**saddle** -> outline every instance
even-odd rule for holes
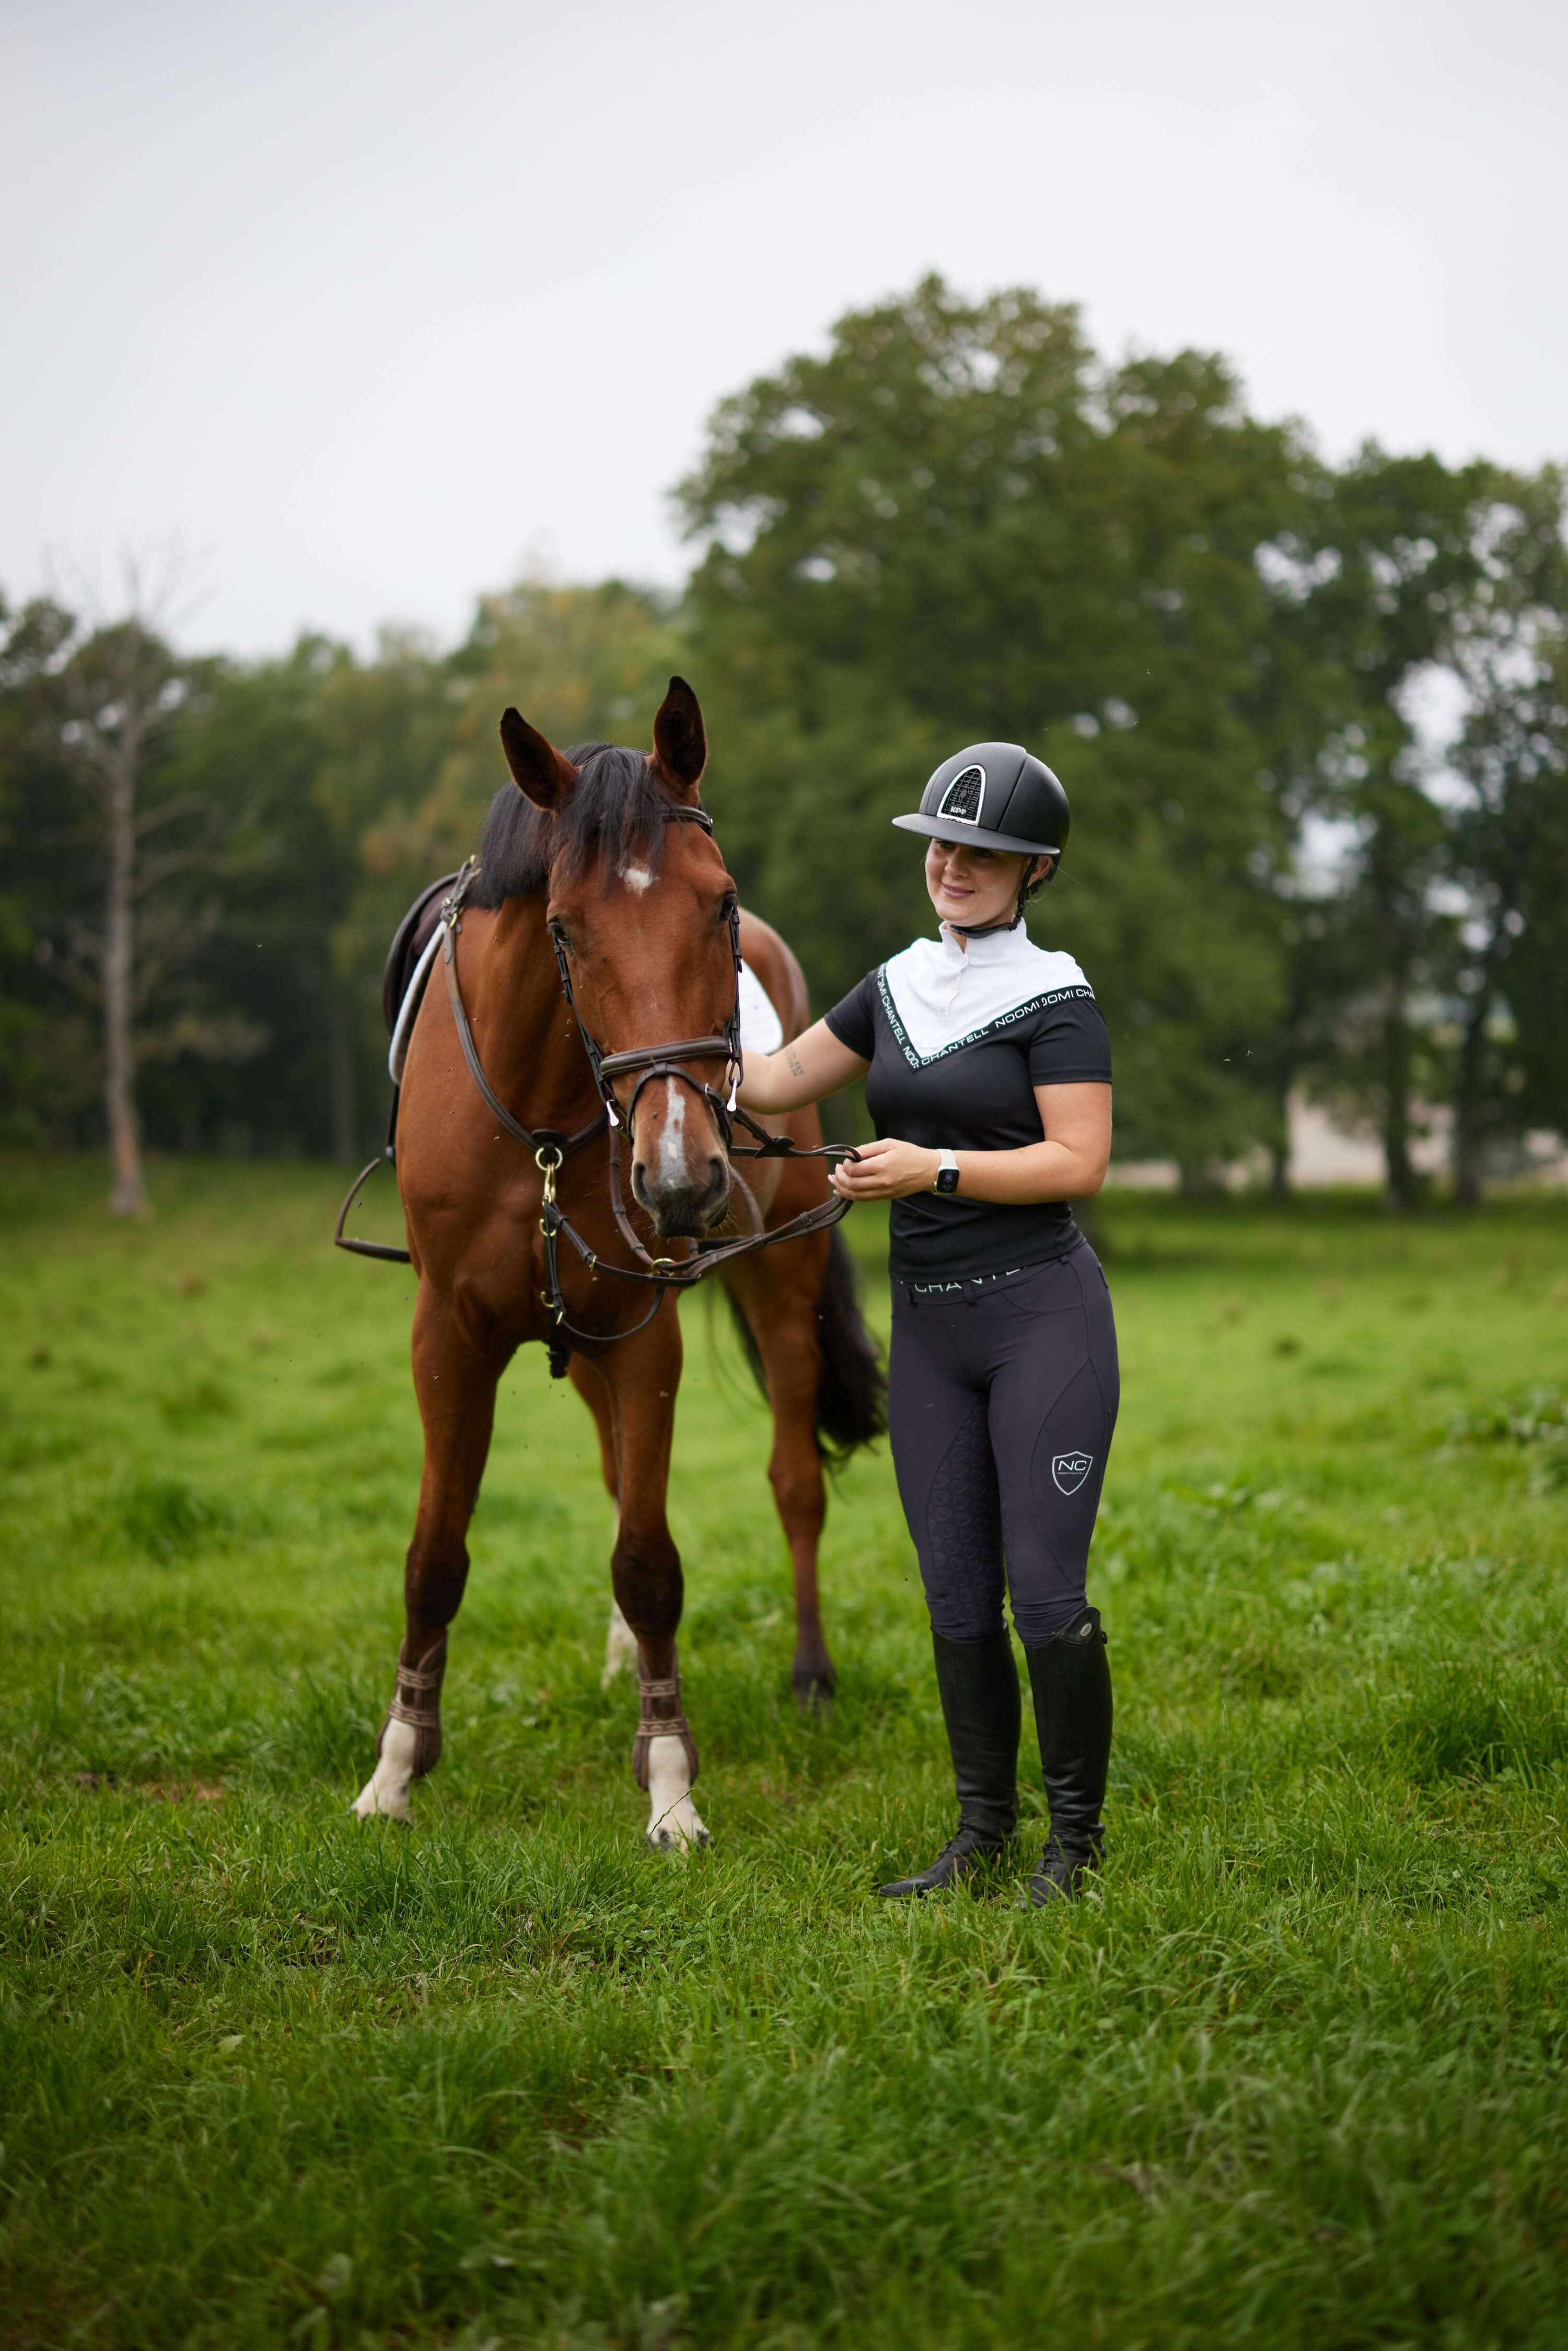
[[[458,878],[456,871],[432,882],[413,902],[397,927],[385,960],[382,987],[383,1013],[389,1038],[395,1032],[416,967],[437,925],[441,904]],[[408,1007],[410,1021],[418,1005]]]

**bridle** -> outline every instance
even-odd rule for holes
[[[677,1081],[690,1086],[710,1108],[729,1157],[819,1157],[837,1161],[856,1156],[850,1147],[830,1144],[803,1148],[761,1126],[735,1099],[741,1070],[739,909],[732,902],[728,918],[737,994],[724,1029],[716,1034],[606,1053],[585,1023],[574,998],[565,933],[557,922],[548,926],[562,987],[601,1100],[594,1116],[575,1131],[524,1125],[499,1099],[484,1072],[458,982],[455,950],[464,905],[480,869],[477,859],[468,859],[438,913],[446,988],[460,1047],[477,1092],[502,1127],[530,1149],[544,1179],[540,1216],[546,1284],[539,1300],[552,1320],[549,1345],[552,1375],[563,1376],[571,1341],[605,1346],[646,1328],[670,1291],[692,1288],[716,1268],[762,1248],[825,1229],[840,1222],[852,1203],[838,1194],[769,1232],[748,1186],[733,1173],[752,1219],[751,1232],[725,1238],[694,1238],[685,1259],[652,1255],[636,1233],[626,1207],[621,1177],[621,1135],[631,1129],[642,1092],[650,1082]],[[638,1262],[630,1266],[608,1262],[584,1240],[559,1203],[556,1182],[565,1162],[608,1128],[610,1198],[617,1227]],[[570,1322],[559,1272],[559,1242],[564,1235],[589,1270],[653,1285],[655,1294],[647,1313],[627,1330],[609,1333],[580,1330]],[[342,1229],[349,1209],[379,1159],[365,1168],[343,1202],[334,1237],[337,1245],[360,1253],[409,1262],[408,1251],[348,1238]],[[664,820],[697,824],[712,838],[714,820],[701,806],[664,804]],[[726,1083],[722,1092],[681,1065],[689,1061],[722,1061]],[[623,1110],[614,1093],[615,1080],[631,1075],[636,1080]],[[748,1145],[733,1142],[737,1123],[757,1140]],[[391,1134],[382,1159],[393,1155]]]

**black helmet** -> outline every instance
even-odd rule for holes
[[[922,794],[919,811],[893,819],[896,827],[956,844],[967,843],[1004,852],[1061,855],[1067,842],[1071,817],[1067,796],[1058,778],[1044,763],[1017,744],[985,741],[956,753],[936,768]]]

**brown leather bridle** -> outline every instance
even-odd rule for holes
[[[652,1255],[636,1233],[625,1205],[621,1176],[621,1134],[630,1131],[642,1090],[654,1081],[682,1081],[697,1092],[714,1113],[728,1157],[819,1157],[837,1161],[857,1156],[851,1148],[831,1144],[802,1148],[760,1125],[735,1100],[741,1070],[739,980],[741,967],[738,905],[731,904],[729,924],[737,986],[734,1004],[721,1033],[606,1053],[586,1026],[575,1000],[565,938],[559,923],[549,925],[563,990],[592,1072],[601,1105],[591,1119],[575,1132],[524,1125],[500,1101],[485,1074],[461,994],[455,955],[464,904],[480,868],[470,857],[441,907],[442,951],[449,1001],[461,1050],[477,1092],[503,1128],[530,1149],[543,1177],[540,1220],[546,1283],[539,1299],[551,1318],[550,1366],[553,1376],[563,1376],[571,1342],[605,1346],[646,1328],[670,1291],[692,1288],[716,1268],[755,1250],[828,1228],[841,1221],[852,1204],[838,1194],[769,1232],[745,1179],[731,1172],[747,1202],[753,1230],[726,1238],[693,1238],[684,1259]],[[557,1199],[557,1177],[567,1161],[607,1127],[609,1132],[610,1197],[617,1227],[638,1263],[626,1267],[602,1259],[577,1231]],[[626,1330],[606,1333],[581,1330],[569,1322],[559,1271],[559,1241],[564,1235],[589,1270],[653,1285],[656,1293],[647,1313]],[[391,1135],[384,1153],[362,1171],[342,1203],[334,1236],[335,1245],[357,1253],[409,1263],[408,1251],[344,1235],[347,1212],[368,1177],[393,1152]],[[725,1063],[726,1091],[721,1092],[681,1065],[690,1061],[716,1061]],[[665,820],[695,823],[712,836],[713,818],[702,808],[665,804]],[[631,1075],[637,1080],[623,1109],[615,1096],[614,1081]],[[748,1145],[733,1142],[736,1123],[757,1139]]]

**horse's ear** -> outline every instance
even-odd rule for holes
[[[512,777],[521,791],[539,809],[552,812],[567,799],[578,780],[578,769],[510,705],[500,720],[501,741]]]
[[[706,734],[698,699],[690,685],[680,676],[672,676],[667,695],[655,717],[653,728],[654,750],[661,767],[679,788],[695,790],[706,761]]]

